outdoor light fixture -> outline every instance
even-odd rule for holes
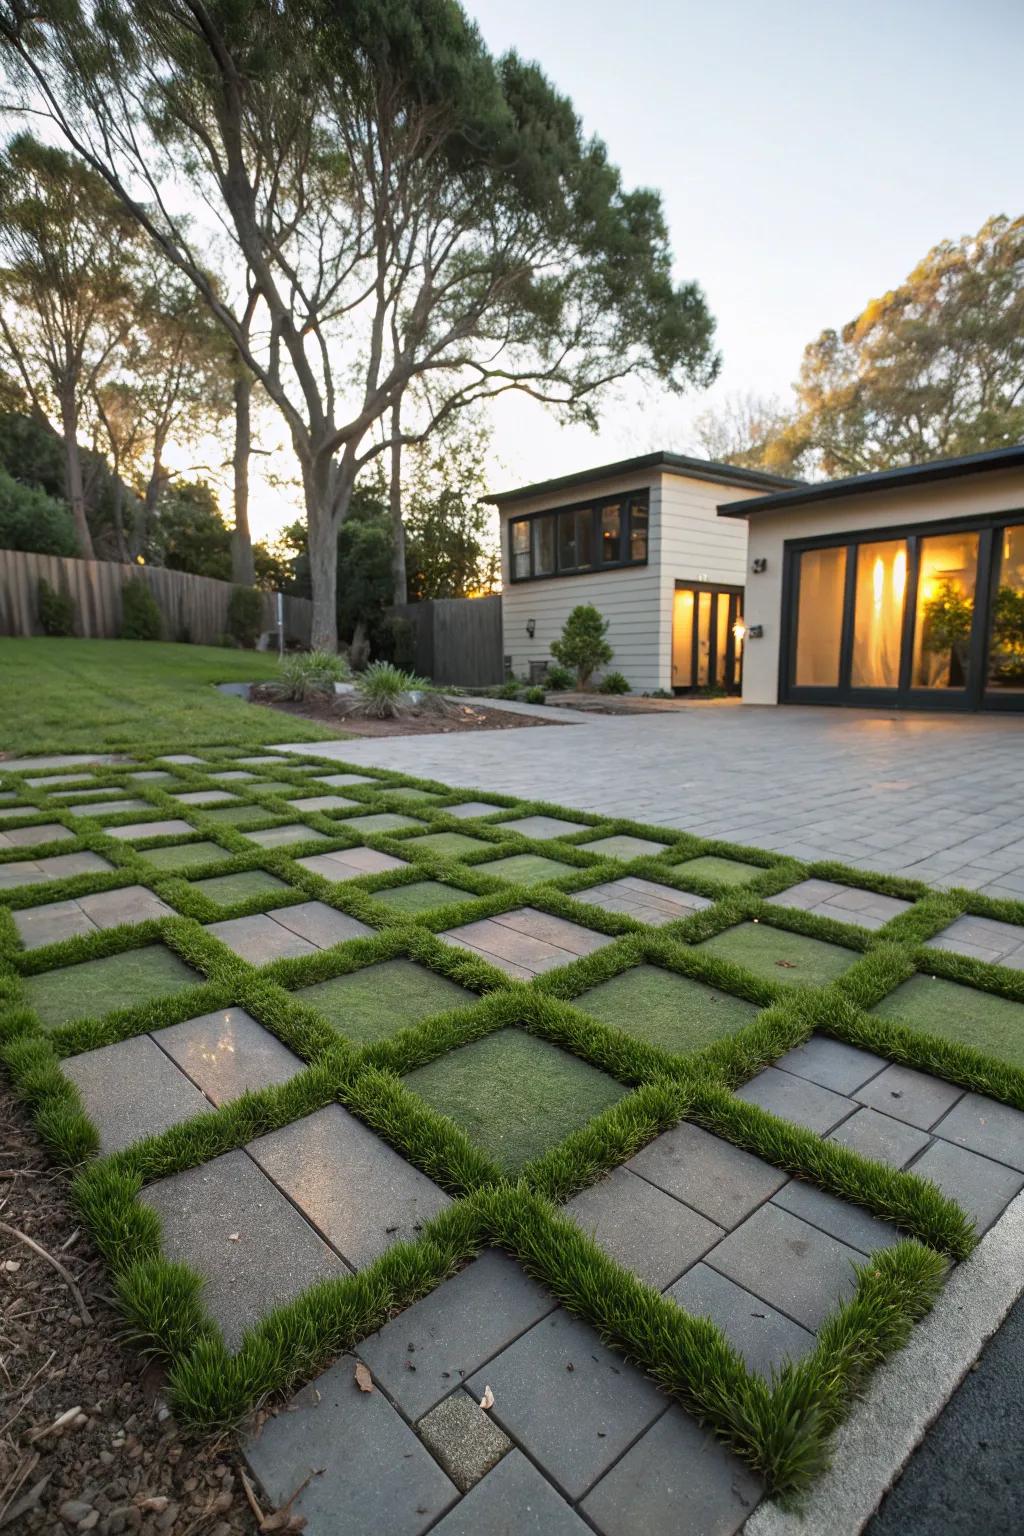
[[[526,623],[526,630],[529,637],[533,638],[536,630],[536,620],[533,618],[529,618]]]
[[[737,644],[741,645],[747,632],[744,620],[740,616],[732,626],[732,634]]]
[[[763,574],[767,568],[767,559],[764,557],[757,557],[752,562],[752,572],[755,574]]]
[[[748,638],[753,639],[759,639],[763,637],[763,626],[759,624],[750,626],[747,632]]]

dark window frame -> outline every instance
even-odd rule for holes
[[[531,513],[509,516],[508,524],[509,585],[593,575],[607,571],[643,568],[649,564],[650,533],[650,489],[644,489],[582,500]],[[587,564],[564,569],[558,569],[560,543],[558,519],[561,514],[577,514],[591,512],[590,547],[590,560]],[[554,517],[555,571],[540,573],[535,571],[533,524],[540,518]],[[615,560],[605,560],[602,530],[602,510],[610,506],[618,506],[620,510],[619,557]],[[529,573],[524,576],[515,573],[514,529],[521,524],[529,525]],[[634,508],[645,513],[647,518],[645,549],[643,558],[633,559],[630,555]]]

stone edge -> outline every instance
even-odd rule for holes
[[[876,1371],[866,1392],[834,1437],[832,1463],[797,1509],[787,1511],[766,1500],[745,1522],[742,1536],[859,1536],[926,1433],[1024,1290],[1024,1195],[1020,1193],[984,1237],[970,1259],[954,1270],[932,1312],[915,1327],[907,1346]]]

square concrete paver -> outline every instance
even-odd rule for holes
[[[786,1174],[751,1154],[694,1125],[684,1122],[656,1138],[632,1158],[626,1166],[677,1199],[685,1202],[722,1228],[731,1229],[765,1201],[788,1180]]]
[[[469,1378],[469,1388],[479,1397],[488,1385],[494,1393],[493,1417],[572,1500],[580,1497],[664,1409],[665,1399],[651,1381],[604,1346],[595,1330],[560,1308],[534,1326]]]
[[[98,931],[75,900],[48,903],[14,912],[11,915],[20,940],[26,949],[38,948],[77,937],[92,934]]]
[[[1024,969],[1024,927],[992,919],[964,914],[927,942],[927,946],[1018,969]]]
[[[682,919],[713,904],[707,898],[637,877],[626,877],[617,880],[600,884],[575,893],[575,899],[608,911],[625,914],[651,926],[659,926]]]
[[[957,1201],[975,1222],[979,1235],[987,1230],[1024,1186],[1024,1175],[1007,1166],[953,1143],[936,1139],[913,1165],[914,1173],[934,1181],[944,1193]]]
[[[215,789],[205,789],[185,792],[172,796],[179,804],[187,806],[202,807],[238,803],[238,797],[228,791]]]
[[[887,896],[825,880],[811,879],[801,882],[774,896],[767,898],[769,904],[795,908],[839,921],[850,922],[871,930],[877,930],[897,916],[911,909],[913,902]]]
[[[476,1485],[512,1448],[512,1443],[467,1391],[459,1390],[448,1396],[417,1423],[417,1433],[447,1474],[463,1493]]]
[[[930,1129],[963,1095],[964,1089],[926,1073],[893,1063],[852,1093],[857,1100],[897,1119],[925,1130]]]
[[[123,924],[137,923],[174,914],[173,910],[145,887],[136,885],[82,897],[75,901],[48,903],[12,913],[18,932],[26,948],[33,948]]]
[[[434,1529],[434,1536],[481,1536],[482,1531],[491,1536],[590,1536],[594,1528],[583,1521],[571,1506],[518,1449],[513,1449]]]
[[[612,1259],[658,1289],[664,1289],[721,1239],[723,1229],[625,1167],[620,1167],[570,1200],[563,1209]]]
[[[528,978],[567,964],[612,942],[610,937],[564,919],[529,908],[518,908],[511,912],[464,925],[441,933],[441,938],[477,954],[513,977]]]
[[[414,1239],[423,1225],[451,1203],[448,1196],[339,1104],[332,1104],[251,1143],[247,1151],[354,1269],[365,1268],[396,1242]]]
[[[314,770],[316,782],[332,788],[344,787],[357,784],[371,784],[379,782],[368,776],[355,773],[344,772],[333,774],[324,771]]]
[[[0,833],[0,849],[35,846],[73,839],[75,834],[57,822],[17,828],[10,828]]]
[[[199,1166],[154,1183],[143,1190],[141,1198],[160,1214],[163,1230],[163,1251],[170,1259],[190,1265],[204,1277],[203,1298],[232,1350],[240,1343],[243,1333],[275,1306],[294,1298],[320,1279],[347,1274],[346,1266],[243,1150],[233,1150]]]
[[[100,802],[94,801],[76,804],[69,804],[65,808],[70,815],[78,817],[97,817],[151,809],[150,802],[137,798],[123,798]]]
[[[106,835],[122,841],[177,835],[187,835],[195,832],[195,828],[188,822],[179,818],[164,818],[145,822],[132,823],[106,829]],[[223,857],[230,856],[224,851]]]
[[[629,861],[639,857],[656,855],[671,846],[667,843],[626,834],[615,834],[576,845],[584,851],[603,857]]]
[[[729,1451],[674,1405],[635,1443],[583,1501],[580,1508],[605,1536],[719,1536],[735,1536],[758,1503],[762,1490],[757,1478]]]
[[[793,1074],[769,1066],[735,1091],[737,1096],[795,1124],[824,1135],[846,1118],[857,1107],[850,1099]]]
[[[285,825],[273,827],[260,831],[250,831],[245,834],[249,840],[265,848],[277,848],[312,841],[327,840],[326,834],[303,824],[290,823]]]
[[[1006,1165],[1020,1172],[1024,1172],[1024,1113],[1012,1107],[974,1093],[966,1093],[933,1129],[935,1135]]]
[[[904,1168],[928,1145],[930,1138],[928,1133],[869,1107],[863,1107],[846,1120],[831,1135],[829,1139],[847,1147],[865,1157],[898,1168]]]
[[[755,1212],[705,1257],[708,1264],[809,1330],[815,1331],[838,1304],[852,1295],[857,1287],[854,1265],[863,1263],[865,1255],[770,1202]]]
[[[665,1294],[694,1316],[707,1316],[719,1326],[744,1359],[749,1369],[766,1375],[781,1368],[788,1360],[799,1360],[815,1348],[816,1340],[813,1334],[725,1276],[701,1262],[689,1269]]]
[[[69,878],[78,875],[109,871],[114,866],[102,856],[86,850],[77,853],[51,856],[40,860],[15,860],[0,864],[0,890],[14,888],[20,885],[42,883],[46,881]]]
[[[371,936],[375,930],[359,920],[322,902],[315,900],[277,909],[273,915],[276,921],[320,949],[329,948],[354,938]]]
[[[290,1051],[273,1035],[241,1008],[233,1007],[184,1021],[161,1030],[152,1038],[217,1107],[244,1094],[285,1082],[305,1068],[304,1062]]]
[[[208,1099],[160,1049],[148,1035],[128,1039],[63,1060],[62,1070],[77,1086],[86,1111],[99,1132],[101,1153],[106,1154],[125,1148],[146,1137],[158,1134],[171,1126],[213,1109]]]
[[[253,964],[262,965],[278,959],[295,957],[329,947],[352,938],[366,936],[374,931],[365,924],[320,902],[312,901],[276,909],[272,914],[255,914],[206,925],[206,931],[224,943],[239,957]]]
[[[458,1491],[401,1416],[380,1392],[362,1393],[354,1381],[355,1359],[347,1354],[290,1400],[286,1410],[269,1419],[244,1446],[245,1456],[264,1490],[269,1508],[281,1508],[302,1487],[289,1511],[304,1521],[308,1536],[420,1536],[458,1499]]]
[[[361,835],[369,835],[386,833],[416,827],[422,828],[426,826],[422,819],[397,813],[382,812],[349,818],[344,823],[345,832],[353,831]]]
[[[350,809],[361,803],[350,798],[335,794],[324,794],[296,799],[290,802],[293,809],[309,812],[323,812]]]
[[[475,819],[493,815],[506,808],[493,803],[480,800],[471,800],[444,807],[444,814],[459,819]]]
[[[816,1185],[792,1178],[772,1198],[772,1203],[809,1223],[865,1255],[869,1255],[880,1248],[889,1247],[900,1241],[903,1235],[892,1223],[881,1220],[863,1207],[830,1194]]]
[[[495,824],[501,829],[516,832],[526,837],[541,840],[563,837],[586,830],[588,824],[546,815],[529,815]]]
[[[843,1042],[815,1034],[803,1045],[787,1052],[775,1063],[777,1067],[843,1095],[852,1095],[883,1071],[886,1065],[885,1059]]]
[[[508,1256],[494,1249],[488,1251],[358,1345],[358,1352],[374,1376],[409,1419],[419,1419],[478,1369],[555,1308],[555,1301]],[[408,1369],[408,1361],[415,1361],[415,1372]]]
[[[408,861],[370,848],[358,846],[322,854],[307,856],[296,861],[299,866],[332,882],[342,882],[369,874],[407,867]]]

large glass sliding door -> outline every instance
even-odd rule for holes
[[[723,690],[729,693],[739,692],[743,635],[742,610],[742,591],[738,589],[695,585],[677,588],[674,594],[672,668],[673,687],[679,691]]]
[[[990,517],[961,526],[927,525],[891,533],[863,533],[832,541],[788,546],[783,603],[787,622],[781,696],[789,701],[900,705],[927,708],[1024,708],[1024,516]]]

